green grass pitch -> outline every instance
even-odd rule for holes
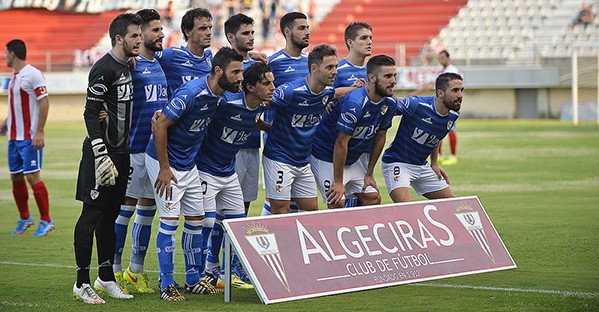
[[[459,164],[445,168],[450,177],[454,192],[460,197],[477,194],[517,265],[518,269],[444,279],[412,285],[405,285],[263,306],[254,291],[233,289],[233,302],[224,304],[222,296],[187,296],[188,302],[168,303],[159,300],[158,294],[142,294],[129,301],[109,299],[103,306],[88,306],[72,297],[71,291],[75,278],[73,243],[73,230],[82,205],[74,199],[77,169],[85,133],[83,122],[58,124],[50,122],[46,128],[46,145],[42,176],[49,190],[52,214],[57,229],[42,239],[30,237],[35,229],[30,229],[22,236],[14,237],[10,235],[19,217],[13,200],[6,156],[6,137],[0,139],[0,311],[282,311],[599,311],[599,125],[583,124],[577,127],[559,121],[521,121],[461,120],[458,125],[458,146]],[[157,278],[157,259],[155,249],[151,247],[145,264],[153,285]],[[259,199],[252,204],[250,215],[259,215],[265,194],[261,190]],[[379,168],[376,174],[385,204],[390,202]],[[30,209],[37,223],[39,216],[32,193],[29,200]],[[182,254],[178,249],[176,271],[183,272]],[[123,264],[128,262],[130,249],[125,249]],[[388,134],[387,145],[396,133],[392,128]],[[155,226],[150,246],[154,244]],[[92,280],[98,271],[92,269]],[[181,282],[184,275],[176,275]],[[131,246],[129,237],[126,246]]]

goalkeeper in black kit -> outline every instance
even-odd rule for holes
[[[75,254],[77,269],[77,281],[73,287],[73,293],[78,299],[90,304],[104,303],[103,299],[97,295],[96,290],[118,299],[128,299],[133,297],[114,280],[113,263],[116,239],[114,225],[125,196],[130,165],[129,143],[133,89],[133,85],[127,61],[131,57],[137,56],[142,42],[141,33],[141,18],[134,14],[126,13],[118,16],[110,23],[109,32],[113,48],[95,64],[90,71],[84,115],[87,135],[83,143],[82,154],[78,175],[76,199],[83,202],[82,212],[75,227],[74,236]],[[90,278],[90,266],[94,234],[96,239],[99,266],[98,277],[92,285]],[[101,114],[106,118],[98,118]]]

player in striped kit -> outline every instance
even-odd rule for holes
[[[382,171],[391,199],[395,202],[408,202],[412,200],[410,186],[414,188],[417,194],[432,199],[455,197],[449,185],[448,178],[437,162],[439,142],[445,137],[459,117],[464,88],[462,77],[456,73],[443,73],[436,80],[436,95],[421,97],[413,96],[405,98],[398,103],[397,112],[402,118],[394,140],[384,153],[382,161]],[[430,155],[430,165],[426,160]]]
[[[223,281],[219,279],[220,271],[220,263],[219,258],[223,236],[222,219],[241,218],[247,216],[243,207],[242,190],[235,171],[236,165],[236,155],[251,135],[265,108],[264,102],[269,102],[274,92],[274,78],[267,64],[260,62],[252,65],[244,71],[243,92],[235,93],[225,93],[224,98],[219,107],[198,154],[199,161],[197,165],[205,191],[204,200],[204,206],[206,210],[215,208],[217,216],[208,245],[209,250],[206,265],[206,276],[215,286],[219,280],[219,286],[224,287]],[[237,275],[233,275],[233,286],[240,288],[253,288],[248,284],[244,283]]]
[[[375,165],[384,147],[386,136],[386,132],[391,126],[392,119],[395,114],[397,100],[392,92],[396,82],[396,71],[394,59],[385,55],[376,55],[368,61],[367,68],[369,81],[367,86],[356,90],[343,97],[334,107],[332,112],[324,116],[318,128],[312,150],[310,165],[316,179],[318,187],[329,208],[340,208],[345,206],[345,195],[352,195],[360,199],[361,203],[365,205],[378,205],[381,201],[376,182],[373,176]]]
[[[222,99],[221,95],[226,91],[234,92],[238,91],[242,80],[242,57],[230,48],[221,48],[214,58],[211,72],[209,76],[191,81],[179,88],[167,105],[153,127],[154,132],[146,150],[146,164],[150,180],[154,181],[156,202],[160,220],[156,242],[162,283],[161,288],[161,299],[168,301],[180,301],[185,300],[175,287],[173,275],[174,269],[175,233],[178,227],[181,214],[185,217],[182,242],[186,271],[185,291],[192,293],[214,294],[219,292],[199,274],[203,272],[201,245],[206,238],[202,235],[204,216],[202,188],[195,157],[206,135],[208,127]]]
[[[153,188],[146,171],[145,162],[145,152],[151,133],[151,117],[154,112],[163,108],[167,102],[167,84],[165,75],[160,65],[154,56],[156,51],[162,51],[162,42],[164,35],[159,13],[152,9],[146,9],[136,12],[142,18],[142,32],[143,42],[140,48],[140,53],[136,58],[136,66],[130,70],[133,82],[133,98],[132,119],[130,137],[130,160],[129,181],[126,193],[125,202],[120,208],[119,216],[115,222],[116,244],[113,268],[116,280],[124,287],[126,283],[130,283],[141,293],[154,293],[153,289],[149,287],[147,277],[143,269],[146,253],[148,249],[151,233],[151,224],[156,211]],[[135,211],[136,215],[131,233],[132,239],[132,246],[129,267],[123,272],[121,260],[126,239],[129,221]]]
[[[277,214],[289,212],[290,200],[295,200],[300,210],[311,211],[318,209],[317,194],[314,177],[308,163],[314,136],[322,115],[329,100],[335,96],[335,91],[332,86],[337,70],[337,50],[326,44],[322,44],[315,47],[308,56],[308,61],[310,72],[309,76],[282,85],[278,87],[271,103],[276,112],[269,136],[265,144],[263,155],[263,165],[265,177],[266,197],[270,203],[271,212]]]
[[[34,224],[34,220],[29,211],[27,181],[31,186],[40,214],[40,221],[37,231],[32,234],[36,237],[44,236],[54,229],[54,223],[50,217],[48,191],[40,175],[42,165],[44,141],[44,130],[49,108],[49,100],[44,76],[39,70],[26,62],[26,47],[24,42],[18,38],[7,43],[5,55],[7,66],[14,70],[8,89],[8,98],[9,108],[7,120],[0,122],[0,135],[8,134],[8,158],[12,184],[12,191],[20,216],[17,226],[12,235],[23,234],[26,229]]]

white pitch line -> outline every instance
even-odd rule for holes
[[[532,293],[551,294],[565,296],[583,297],[587,297],[592,298],[599,297],[599,293],[580,292],[574,291],[551,290],[535,289],[512,288],[498,287],[481,286],[463,285],[445,284],[425,283],[417,283],[415,284],[409,284],[409,286],[420,286],[435,287],[446,288],[467,289],[486,290],[515,292]]]
[[[531,293],[550,294],[564,296],[582,297],[595,298],[599,297],[599,293],[597,293],[556,290],[532,289],[514,288],[495,287],[483,286],[463,285],[447,284],[425,283],[418,283],[414,284],[408,284],[408,286],[416,286],[437,287],[444,288],[467,289],[501,291],[516,292]],[[4,261],[0,261],[0,265],[14,265],[19,266],[42,267],[49,267],[71,269],[75,269],[76,266],[63,265],[59,264],[49,264],[27,263]],[[159,270],[145,270],[146,272],[159,273]],[[182,275],[186,272],[176,272],[174,274]],[[90,269],[97,269],[97,267],[93,267]]]

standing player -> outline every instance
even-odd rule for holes
[[[432,199],[455,197],[449,185],[447,176],[437,163],[437,147],[439,143],[447,134],[458,118],[463,96],[464,87],[462,77],[455,73],[443,73],[436,80],[436,95],[423,97],[412,96],[404,99],[397,104],[397,113],[403,116],[394,140],[384,153],[382,161],[382,171],[389,192],[393,202],[407,202],[412,200],[410,185],[414,188],[417,194]],[[430,166],[426,159],[430,156]]]
[[[274,84],[276,88],[284,83],[291,82],[300,78],[304,78],[309,75],[308,60],[308,56],[301,51],[309,45],[310,33],[309,25],[305,14],[298,12],[291,12],[284,15],[280,21],[280,29],[285,39],[285,47],[269,57],[269,63],[275,78]],[[274,119],[275,109],[267,109],[264,114],[263,120],[268,123],[272,123]],[[271,215],[270,204],[267,198],[264,204],[262,215]],[[297,205],[291,201],[291,211],[297,211]],[[265,133],[264,139],[265,143],[268,135]]]
[[[43,74],[36,68],[26,63],[26,46],[22,40],[16,39],[6,43],[6,64],[15,71],[9,85],[8,101],[9,105],[8,117],[0,123],[0,135],[5,135],[8,131],[8,152],[9,168],[11,175],[13,194],[20,216],[17,226],[12,235],[23,234],[25,230],[34,224],[34,218],[29,214],[27,181],[31,186],[40,214],[40,221],[37,231],[33,233],[34,237],[44,236],[54,229],[54,223],[50,217],[48,191],[40,176],[42,164],[44,141],[44,130],[49,108],[49,99]]]
[[[451,153],[450,156],[446,158],[442,156],[442,139],[439,144],[438,157],[438,161],[444,165],[454,165],[458,162],[456,154],[457,152],[457,144],[456,123],[454,123],[452,128],[449,132],[450,149]],[[445,50],[443,50],[438,54],[437,58],[439,63],[444,67],[438,71],[435,76],[437,77],[444,73],[459,73],[457,67],[452,64],[449,53]],[[434,82],[430,82],[430,83],[411,93],[411,95],[417,95],[423,91],[432,89],[436,86]]]
[[[311,73],[306,77],[284,84],[277,88],[271,104],[276,111],[269,137],[265,144],[264,150],[263,165],[265,177],[266,197],[270,203],[271,212],[277,214],[289,212],[290,200],[294,200],[302,211],[312,211],[318,209],[317,195],[314,177],[308,164],[312,145],[316,130],[329,99],[335,97],[335,92],[332,86],[337,70],[337,53],[334,47],[326,44],[322,44],[315,47],[308,56],[308,63]]]
[[[241,187],[246,215],[247,215],[251,202],[257,199],[258,191],[259,167],[260,131],[255,128],[241,147],[236,155],[235,168]],[[230,17],[224,24],[226,37],[232,48],[244,58],[243,65],[244,70],[256,62],[252,59],[247,55],[254,47],[254,22],[252,18],[240,13]]]
[[[334,86],[336,88],[353,86],[356,82],[362,82],[358,87],[365,85],[368,80],[368,76],[366,70],[366,58],[372,54],[372,28],[368,23],[356,21],[349,24],[346,28],[344,34],[344,41],[349,52],[347,56],[339,62],[338,69],[338,74],[335,79]]]
[[[166,75],[169,89],[169,98],[173,96],[175,90],[188,81],[201,78],[209,74],[211,70],[211,66],[212,52],[208,49],[211,43],[212,16],[208,10],[201,8],[195,8],[186,12],[181,21],[181,29],[184,39],[187,43],[185,47],[173,47],[165,49],[156,53],[156,57]]]
[[[207,278],[216,286],[217,280],[223,285],[219,278],[220,272],[220,262],[219,258],[223,236],[222,219],[242,218],[246,216],[243,205],[242,189],[235,170],[236,166],[236,155],[252,133],[265,107],[262,103],[271,101],[274,90],[274,78],[267,64],[260,62],[252,65],[244,71],[243,92],[235,93],[226,93],[223,100],[217,110],[214,120],[209,127],[207,135],[198,154],[199,161],[197,165],[200,172],[200,178],[205,189],[204,200],[204,206],[206,210],[216,208],[216,221],[210,235],[208,246],[208,255],[205,269]],[[240,288],[252,288],[252,286],[243,282],[237,274],[233,275],[233,286]]]
[[[345,195],[352,195],[358,198],[363,205],[375,205],[380,204],[381,198],[373,175],[375,165],[384,147],[387,131],[391,126],[397,103],[397,99],[393,95],[393,91],[396,81],[396,71],[394,59],[385,55],[376,55],[367,62],[368,85],[351,92],[340,100],[334,107],[332,112],[324,116],[322,121],[318,128],[313,145],[310,165],[315,176],[318,187],[329,208],[340,208],[345,206]]]
[[[204,278],[200,279],[200,274],[203,270],[201,248],[204,238],[202,234],[204,218],[202,187],[196,167],[195,157],[206,134],[209,125],[222,99],[221,95],[226,91],[238,92],[242,78],[242,57],[230,48],[221,48],[214,58],[211,73],[207,77],[191,81],[179,88],[162,112],[153,128],[154,133],[146,149],[146,164],[149,176],[156,189],[155,199],[157,204],[160,221],[156,244],[157,246],[161,280],[161,299],[168,301],[180,301],[185,300],[175,287],[173,276],[174,269],[175,233],[178,227],[180,214],[185,217],[182,241],[186,271],[185,291],[192,293],[215,294],[219,291]]]
[[[164,35],[160,15],[155,9],[144,9],[137,12],[143,22],[141,26],[143,43],[140,48],[140,54],[136,58],[136,67],[130,70],[133,82],[133,99],[132,118],[130,138],[130,157],[129,184],[126,192],[125,203],[121,206],[119,214],[115,224],[116,244],[114,263],[113,268],[116,280],[124,287],[126,282],[130,283],[141,293],[154,293],[153,289],[148,286],[147,276],[143,270],[145,258],[149,245],[152,221],[156,211],[152,185],[147,175],[145,164],[145,152],[151,133],[151,118],[154,111],[162,109],[167,104],[167,84],[165,75],[159,64],[154,57],[156,51],[162,51],[162,42]],[[129,266],[123,274],[121,262],[122,254],[126,239],[129,221],[135,210],[136,216],[131,234],[132,238],[132,246]]]
[[[73,287],[74,295],[88,304],[105,303],[90,286],[90,265],[92,253],[93,237],[95,232],[98,254],[99,272],[94,284],[94,288],[116,298],[127,299],[134,297],[125,293],[115,279],[112,264],[114,256],[116,238],[114,228],[120,207],[124,200],[130,161],[129,160],[130,119],[133,96],[133,86],[127,60],[138,55],[141,43],[141,18],[135,14],[125,13],[117,16],[110,24],[109,33],[112,43],[112,48],[108,53],[95,63],[90,72],[84,118],[88,134],[83,143],[83,154],[80,162],[76,198],[83,202],[83,208],[74,232],[75,255],[77,267],[77,281]],[[106,119],[99,123],[98,117],[101,111],[105,111],[107,115]]]

